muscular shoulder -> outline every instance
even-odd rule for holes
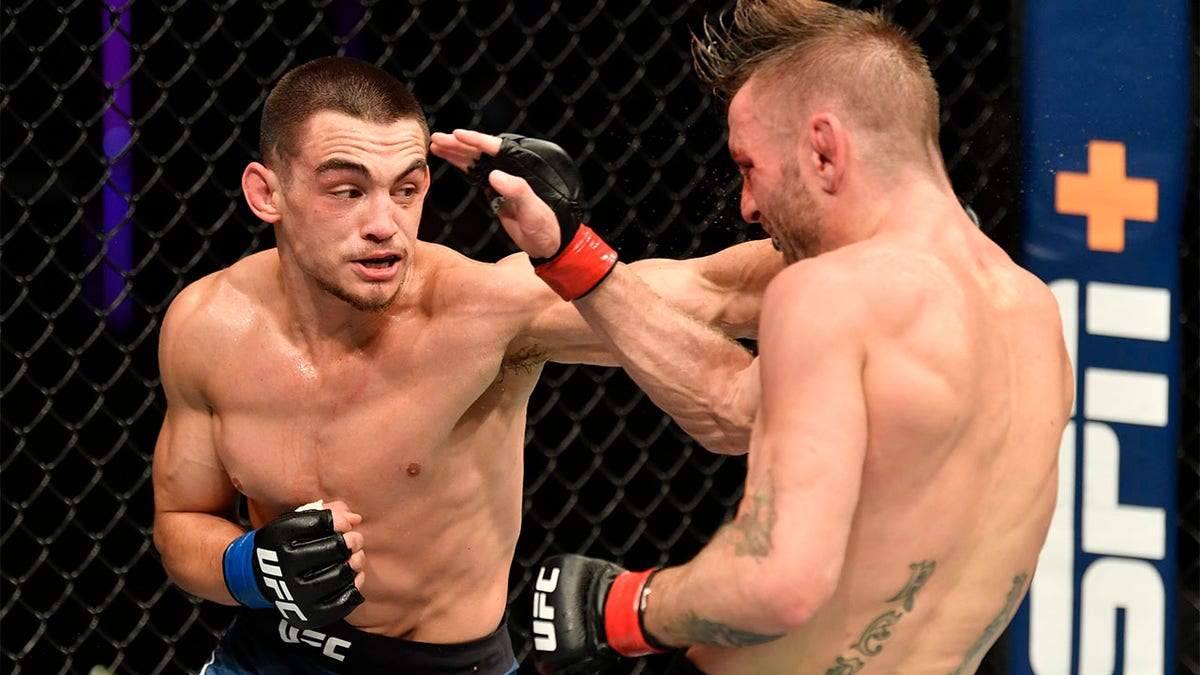
[[[444,247],[427,243],[420,253],[425,259],[427,286],[425,302],[431,315],[455,321],[468,322],[477,330],[494,338],[505,353],[505,363],[514,360],[539,364],[551,357],[554,351],[553,332],[539,329],[546,314],[554,308],[573,314],[569,304],[563,302],[536,276],[525,254],[514,254],[493,263],[476,261]]]
[[[210,274],[188,285],[175,298],[168,309],[163,328],[164,335],[171,338],[182,338],[199,333],[205,340],[213,339],[219,335],[232,335],[255,330],[257,321],[261,321],[266,306],[263,291],[277,266],[274,251],[266,251],[246,258],[228,268]]]
[[[218,355],[228,352],[237,341],[260,330],[269,317],[261,292],[272,275],[271,268],[276,258],[273,250],[250,256],[228,268],[208,275],[188,285],[172,301],[163,319],[159,345],[159,360],[164,380],[199,388],[202,383],[205,365]]]
[[[428,294],[434,310],[451,311],[473,311],[484,307],[493,312],[523,312],[538,304],[540,298],[544,299],[548,290],[534,274],[527,258],[520,254],[509,256],[495,263],[477,261],[440,245],[425,243],[420,250],[429,285]]]
[[[955,260],[915,246],[884,246],[865,243],[843,248],[815,259],[815,275],[826,279],[832,303],[848,303],[869,314],[872,326],[889,333],[902,333],[941,310],[949,311],[962,310],[977,303],[978,279],[969,269],[971,265],[963,260]]]
[[[769,283],[763,298],[763,323],[780,315],[789,316],[793,315],[807,323],[836,324],[841,330],[860,325],[871,303],[868,296],[871,286],[856,271],[858,264],[841,256],[828,254],[790,264]]]

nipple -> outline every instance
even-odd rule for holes
[[[407,476],[415,478],[421,473],[422,468],[420,463],[416,462],[411,462],[407,467],[406,472],[409,475]]]

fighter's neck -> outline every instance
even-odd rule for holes
[[[945,204],[955,202],[954,194],[937,181],[927,178],[910,178],[890,185],[880,185],[863,197],[845,201],[845,208],[832,212],[827,249],[832,249],[886,234],[896,233],[927,220],[924,216],[931,212],[941,210]]]
[[[289,338],[315,358],[365,350],[381,338],[404,309],[403,297],[408,289],[403,289],[392,306],[376,311],[366,311],[358,309],[321,288],[301,273],[291,276],[283,274],[281,269],[279,276],[281,295],[282,321]]]

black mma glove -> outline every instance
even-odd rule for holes
[[[275,607],[292,626],[306,629],[326,625],[346,616],[365,600],[354,584],[356,574],[349,564],[350,551],[341,534],[334,531],[332,510],[304,510],[286,514],[256,530],[248,532],[231,543],[224,553],[224,579],[229,592],[242,605],[256,609]]]
[[[632,573],[611,562],[572,554],[553,556],[544,561],[535,580],[532,606],[535,661],[540,673],[595,673],[602,663],[618,655],[632,657],[664,652],[668,650],[645,633],[642,622],[649,582],[658,569]]]
[[[577,166],[561,147],[549,141],[506,133],[501,135],[501,147],[495,158],[485,153],[467,170],[467,177],[475,185],[483,190],[496,208],[494,191],[486,180],[491,170],[498,169],[525,179],[538,197],[548,204],[555,214],[560,230],[560,245],[558,250],[548,258],[530,258],[538,275],[564,299],[573,300],[583,296],[603,280],[616,264],[617,253],[583,223],[582,196],[582,179]]]

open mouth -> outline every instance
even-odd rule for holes
[[[396,264],[399,260],[398,256],[393,255],[379,258],[362,259],[355,261],[365,267],[373,269],[386,269]]]

